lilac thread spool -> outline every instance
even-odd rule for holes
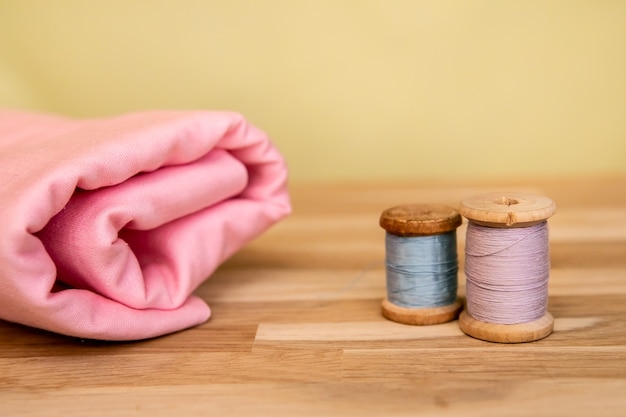
[[[388,209],[381,214],[380,225],[387,233],[386,245],[387,253],[387,286],[388,294],[382,303],[382,313],[387,319],[404,324],[419,325],[430,325],[448,322],[457,318],[462,305],[457,296],[457,273],[456,230],[462,223],[462,218],[456,210],[446,206],[430,204],[396,206]],[[395,287],[413,287],[411,296],[419,302],[414,305],[398,302],[396,294],[392,294],[391,283]],[[398,249],[398,240],[424,240],[425,242],[405,242],[408,252],[401,256],[391,252]],[[392,258],[404,258],[403,264],[394,265]],[[437,271],[442,264],[448,264],[447,272]],[[391,282],[394,280],[407,280],[409,284]],[[424,290],[420,291],[415,290],[424,282]],[[404,270],[403,273],[395,274],[396,269]],[[448,269],[450,263],[454,263],[453,270]],[[428,264],[437,258],[440,262]],[[443,246],[449,249],[443,253]],[[447,283],[440,282],[447,278]],[[430,304],[433,299],[439,300]]]
[[[553,330],[554,319],[547,309],[549,268],[550,270],[547,219],[553,215],[556,208],[554,202],[548,198],[525,193],[488,193],[474,196],[461,202],[459,212],[469,220],[465,251],[466,297],[466,309],[460,314],[459,325],[464,333],[477,339],[501,343],[520,343],[538,340],[548,336]]]

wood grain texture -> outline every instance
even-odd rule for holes
[[[464,333],[472,337],[482,340],[500,343],[522,343],[536,341],[544,338],[548,336],[552,333],[554,325],[554,318],[548,311],[540,318],[534,321],[515,324],[502,324],[482,322],[474,319],[466,309],[460,315],[458,322],[459,326]]]
[[[388,232],[400,236],[421,236],[445,233],[454,230],[462,224],[462,219],[459,213],[453,208],[436,204],[413,204],[390,207],[381,213],[379,225]]]
[[[110,343],[70,338],[0,321],[0,416],[193,416],[216,415],[335,416],[398,416],[413,415],[454,416],[590,415],[623,416],[626,402],[626,178],[548,181],[530,184],[510,182],[464,185],[443,183],[302,185],[292,187],[294,214],[226,262],[196,293],[212,306],[213,317],[201,326],[157,339],[128,343]],[[554,200],[559,210],[549,221],[552,265],[549,292],[549,310],[554,316],[554,333],[539,341],[517,345],[495,344],[465,336],[456,321],[432,326],[409,326],[383,319],[379,306],[385,295],[384,258],[384,231],[378,225],[379,215],[385,208],[400,204],[444,204],[455,208],[462,199],[478,193],[501,190],[544,194]],[[460,265],[459,296],[464,297],[463,252],[465,224],[458,229]]]
[[[480,225],[491,227],[528,227],[551,217],[557,208],[554,203],[549,197],[532,194],[516,192],[492,192],[469,197],[461,201],[459,211],[462,215]]]

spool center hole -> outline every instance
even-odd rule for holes
[[[518,204],[521,202],[516,199],[507,197],[502,197],[495,200],[495,202],[496,204],[509,206],[513,205]]]

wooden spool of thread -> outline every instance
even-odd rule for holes
[[[550,198],[524,193],[487,193],[471,197],[461,202],[459,212],[469,220],[465,254],[466,294],[467,304],[459,319],[459,326],[464,333],[477,339],[501,343],[520,343],[538,340],[552,334],[554,318],[547,310],[549,268],[550,270],[547,219],[553,215],[556,208],[554,203]]]
[[[448,322],[457,318],[462,305],[457,296],[458,257],[456,250],[456,230],[462,223],[462,218],[456,210],[446,206],[430,204],[421,205],[403,205],[390,208],[381,213],[380,226],[386,230],[386,262],[387,296],[382,303],[382,312],[385,317],[396,322],[413,325],[430,325]]]

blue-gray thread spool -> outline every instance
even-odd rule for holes
[[[409,308],[429,308],[450,305],[456,300],[457,290],[458,258],[456,248],[456,231],[428,236],[404,237],[386,233],[386,271],[387,297],[390,302],[398,306]]]
[[[387,295],[382,304],[382,313],[388,319],[405,324],[420,325],[428,325],[448,322],[458,317],[462,304],[456,297],[457,287],[458,259],[456,247],[456,228],[462,224],[462,218],[457,211],[447,206],[428,204],[420,205],[405,205],[393,207],[384,211],[380,218],[380,226],[387,231],[385,240],[386,256]]]

